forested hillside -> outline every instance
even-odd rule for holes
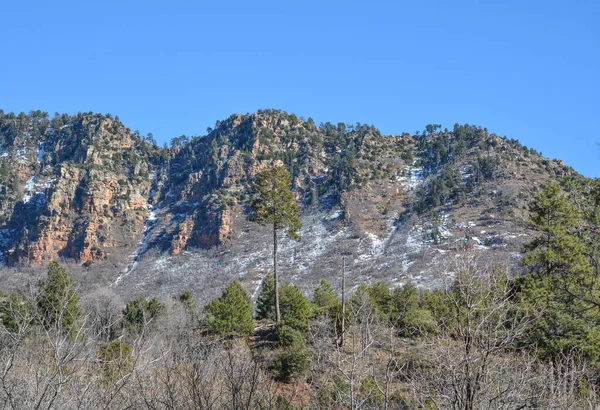
[[[421,288],[439,287],[444,282],[449,252],[464,243],[485,250],[486,258],[514,264],[532,233],[526,222],[526,205],[542,183],[575,174],[573,170],[507,138],[492,134],[482,127],[456,124],[452,130],[443,130],[437,125],[427,125],[425,131],[384,136],[372,125],[319,123],[277,110],[263,110],[253,114],[235,114],[209,128],[206,136],[173,138],[169,147],[157,148],[152,136],[129,130],[116,117],[91,113],[49,116],[42,112],[0,114],[2,189],[0,253],[8,270],[0,279],[8,288],[20,283],[22,273],[32,281],[50,260],[62,260],[96,287],[116,283],[128,294],[169,294],[191,288],[203,299],[215,297],[230,280],[237,278],[255,296],[269,268],[269,241],[267,232],[248,221],[251,190],[256,173],[279,164],[290,173],[292,190],[301,209],[303,242],[283,242],[280,250],[283,275],[307,292],[323,277],[335,279],[342,252],[353,257],[348,284],[355,289],[361,282],[383,280],[392,285],[411,281]]]
[[[456,124],[451,131],[431,123],[421,132],[383,136],[374,126],[322,123],[272,109],[250,114],[233,114],[200,136],[174,138],[169,146],[158,147],[153,138],[128,129],[117,117],[90,113],[50,117],[42,111],[16,115],[0,112],[0,252],[2,256],[0,307],[0,401],[8,408],[139,408],[260,409],[333,408],[366,409],[593,408],[598,405],[597,359],[600,354],[600,283],[599,278],[600,184],[582,177],[558,160],[548,160],[532,149],[476,126]]]
[[[597,358],[600,353],[600,283],[597,260],[600,199],[600,186],[597,181],[566,178],[561,185],[549,182],[530,203],[528,223],[536,233],[525,247],[520,274],[501,263],[489,264],[482,259],[486,251],[464,245],[453,252],[453,278],[435,290],[418,289],[413,283],[391,287],[385,282],[363,283],[353,291],[337,292],[325,277],[307,296],[298,287],[286,281],[279,286],[280,322],[275,320],[274,281],[270,274],[262,283],[255,306],[248,292],[234,280],[212,302],[199,307],[191,290],[161,298],[140,298],[124,301],[115,287],[79,296],[66,270],[54,261],[49,265],[47,278],[29,291],[1,295],[0,353],[4,367],[0,376],[0,398],[8,408],[96,408],[301,409],[328,408],[368,409],[595,408],[598,404]],[[343,269],[338,269],[338,278],[346,277]]]

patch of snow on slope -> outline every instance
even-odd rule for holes
[[[488,248],[483,241],[480,240],[479,237],[476,237],[474,236],[470,238],[476,242],[476,244],[475,246],[480,249],[488,249]]]
[[[423,228],[415,224],[414,224],[407,233],[404,245],[404,251],[401,258],[402,268],[403,273],[406,273],[414,261],[410,260],[409,255],[420,252],[422,248],[423,240]],[[416,160],[412,166],[405,168],[405,174],[408,174],[408,178],[404,178],[410,201],[414,201],[415,199],[417,189],[424,183],[425,178],[421,167],[414,167]]]
[[[26,204],[34,200],[38,205],[45,202],[45,193],[48,189],[52,188],[56,180],[54,179],[49,179],[42,182],[38,181],[38,176],[34,176],[25,181],[25,186],[24,193],[22,201]]]
[[[477,223],[476,223],[472,221],[468,221],[466,222],[460,222],[456,224],[456,227],[459,229],[464,229],[471,228],[477,226]]]
[[[363,253],[358,259],[367,259],[374,256],[378,256],[386,253],[387,249],[395,234],[397,229],[395,225],[396,218],[390,218],[387,222],[387,231],[384,237],[381,238],[374,234],[366,231],[366,235],[369,239],[371,244],[371,248],[368,253]]]
[[[405,170],[409,175],[408,180],[407,178],[405,184],[410,191],[414,190],[422,184],[424,180],[423,169],[421,168],[416,168],[410,167]]]
[[[326,219],[333,220],[340,218],[342,216],[343,212],[341,209],[338,209],[330,214]]]
[[[332,235],[327,229],[322,220],[312,222],[309,228],[303,228],[299,233],[303,240],[303,249],[302,253],[296,255],[295,260],[300,271],[305,271],[309,269],[310,265],[316,263],[321,256],[339,239],[343,237],[346,233],[345,227]],[[284,248],[293,245],[292,240],[284,242]]]
[[[366,232],[367,235],[371,241],[372,245],[372,255],[375,255],[383,253],[385,243],[385,239],[380,239],[376,234]]]
[[[43,161],[43,160],[45,153],[44,147],[40,144],[37,154],[37,161],[40,165]]]
[[[252,295],[252,300],[257,300],[259,294],[266,275],[261,275],[258,280],[253,283],[256,285],[256,286],[254,291]]]
[[[439,231],[441,236],[446,239],[447,238],[452,237],[453,235],[449,230],[447,225],[449,217],[452,215],[448,213],[445,213],[441,215],[441,222],[439,227],[438,225],[438,229]]]
[[[24,165],[28,165],[29,163],[26,147],[22,147],[18,148],[15,152],[14,158],[18,161],[19,164]]]
[[[22,201],[25,203],[29,203],[32,197],[35,193],[35,181],[37,177],[38,176],[34,176],[30,178],[25,182],[25,190],[24,195]]]
[[[114,286],[118,286],[121,281],[135,270],[141,257],[147,250],[150,243],[151,236],[153,228],[157,225],[157,217],[154,209],[152,205],[148,205],[148,214],[145,223],[145,233],[143,239],[139,242],[139,246],[140,245],[132,257],[133,263],[125,268],[122,273],[118,277],[114,283]]]
[[[409,255],[420,252],[422,250],[423,242],[422,237],[423,233],[421,228],[415,225],[408,232],[407,238],[405,244],[405,250],[401,258],[402,268],[403,273],[406,273],[410,267],[414,263],[409,259]]]

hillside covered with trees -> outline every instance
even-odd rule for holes
[[[598,270],[600,187],[597,181],[567,177],[559,184],[552,182],[545,185],[530,202],[528,224],[536,233],[523,249],[519,272],[504,263],[487,263],[484,251],[464,243],[453,251],[452,277],[437,289],[422,289],[411,283],[391,287],[384,281],[365,283],[350,291],[343,285],[340,294],[326,277],[307,295],[297,286],[268,274],[263,280],[255,302],[239,281],[232,281],[209,303],[199,306],[191,290],[169,296],[123,300],[114,287],[79,296],[67,271],[57,261],[49,264],[47,279],[23,291],[1,295],[0,353],[3,365],[0,377],[0,398],[8,408],[135,408],[262,409],[330,408],[367,409],[592,408],[599,403],[598,360],[600,353],[600,278]],[[263,204],[286,204],[290,196],[275,196],[259,187],[288,177],[265,169],[253,190],[255,212],[272,225],[281,209]],[[347,274],[346,259],[336,272],[344,284]],[[298,224],[280,225],[284,232],[297,232]],[[284,183],[276,192],[291,190]]]
[[[599,274],[600,184],[583,177],[558,160],[549,160],[531,148],[477,126],[456,124],[451,131],[430,123],[423,131],[385,136],[371,125],[317,123],[279,110],[262,110],[253,114],[235,114],[209,128],[205,136],[177,137],[161,148],[152,138],[126,128],[116,116],[88,113],[49,116],[41,111],[18,115],[0,112],[0,255],[0,400],[5,408],[294,409],[336,408],[343,409],[439,409],[592,408],[598,405],[598,358],[600,354],[600,279]]]

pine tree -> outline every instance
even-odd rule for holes
[[[345,321],[349,319],[343,306],[331,284],[324,279],[322,279],[319,285],[314,291],[312,303],[313,311],[314,315],[318,317],[326,316],[330,319],[333,326],[332,332],[338,339],[339,344],[343,342],[343,337]],[[342,299],[344,296],[344,278],[342,278]]]
[[[545,186],[536,196],[530,207],[531,216],[530,224],[540,232],[539,236],[526,246],[526,254],[523,263],[529,274],[519,279],[518,284],[525,307],[531,311],[541,313],[530,335],[546,357],[557,357],[566,351],[575,350],[587,357],[597,357],[600,353],[600,333],[596,330],[600,324],[600,284],[586,255],[589,251],[581,237],[582,215],[557,184],[552,183]]]
[[[78,305],[79,299],[73,288],[72,282],[68,277],[66,269],[57,262],[53,260],[48,267],[48,277],[41,290],[37,305],[41,324],[47,329],[56,326],[69,333],[81,315],[81,310]]]
[[[32,322],[36,312],[36,305],[27,295],[19,293],[14,293],[2,298],[2,302],[0,304],[0,319],[6,330],[13,333],[18,333],[25,328]]]
[[[98,357],[102,366],[105,380],[113,382],[131,371],[133,366],[132,349],[125,341],[120,339],[102,344],[98,353]]]
[[[186,289],[183,293],[178,296],[178,300],[182,303],[186,311],[190,316],[190,317],[194,319],[198,317],[195,298],[193,293],[190,289]]]
[[[407,337],[421,336],[427,333],[434,333],[440,330],[435,319],[436,317],[431,309],[425,306],[421,307],[420,299],[417,288],[410,282],[401,287],[395,288],[391,296],[391,307],[390,322],[397,327],[400,335]],[[428,291],[423,297],[427,300],[430,294]],[[443,320],[443,316],[438,319]]]
[[[298,286],[292,285],[289,283],[285,283],[281,288],[281,318],[284,323],[289,326],[300,330],[305,331],[312,313],[310,305]]]
[[[277,377],[283,381],[288,381],[293,377],[308,367],[310,354],[306,348],[308,325],[312,312],[310,304],[304,296],[298,286],[285,283],[281,288],[281,319],[276,328],[275,337],[277,342],[276,345],[280,348],[276,354],[276,358],[273,364],[273,370]]]
[[[289,174],[282,166],[278,166],[266,170],[260,173],[256,177],[256,182],[254,186],[254,198],[252,202],[252,207],[254,214],[251,220],[262,225],[271,225],[273,228],[273,268],[275,303],[275,319],[278,323],[281,319],[279,300],[277,262],[278,231],[283,230],[287,231],[287,236],[295,240],[301,240],[297,232],[301,227],[301,223],[299,219],[299,209],[293,194],[290,190],[291,183]]]
[[[165,308],[159,301],[157,297],[153,297],[149,302],[143,297],[140,298],[130,301],[126,306],[123,312],[123,321],[126,327],[139,330],[159,315]]]
[[[252,316],[252,305],[250,297],[238,281],[234,281],[225,289],[220,297],[212,301],[205,309],[207,315],[206,322],[208,332],[224,338],[239,336],[246,336],[251,334],[254,328],[254,322]]]
[[[324,278],[320,282],[319,286],[315,289],[312,302],[315,307],[315,314],[320,315],[331,314],[333,309],[340,304],[332,286]]]
[[[591,267],[585,255],[585,245],[576,232],[581,222],[581,215],[574,206],[570,203],[568,198],[554,182],[545,186],[535,197],[530,206],[530,225],[540,231],[541,235],[535,239],[526,247],[527,254],[523,261],[532,271],[539,275],[566,279],[575,274],[585,276],[591,274]]]
[[[410,281],[401,287],[395,288],[391,296],[391,318],[393,323],[397,326],[401,328],[405,326],[405,319],[414,311],[418,308],[418,296],[416,287]]]
[[[275,292],[273,274],[268,274],[264,279],[262,283],[260,292],[258,296],[256,307],[256,319],[264,319],[275,320]]]
[[[383,319],[387,319],[390,315],[391,303],[391,297],[389,288],[387,284],[383,281],[379,281],[371,286],[367,291],[370,298],[378,313]]]

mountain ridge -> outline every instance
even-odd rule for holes
[[[292,176],[292,188],[302,209],[304,242],[299,245],[283,244],[282,265],[287,279],[309,286],[317,276],[337,277],[340,252],[352,256],[353,282],[381,279],[395,284],[410,280],[424,287],[438,286],[441,279],[431,272],[444,264],[445,253],[454,246],[476,246],[491,257],[514,259],[529,232],[525,222],[528,213],[523,207],[542,183],[567,176],[582,177],[558,160],[550,160],[512,140],[489,133],[485,128],[457,124],[451,131],[432,124],[422,133],[384,136],[374,126],[320,123],[278,110],[261,110],[252,114],[234,114],[216,124],[204,137],[176,137],[169,148],[161,148],[127,128],[115,117],[91,113],[50,117],[39,111],[17,115],[0,113],[1,250],[6,265],[43,264],[55,258],[82,264],[88,275],[111,266],[105,280],[136,293],[167,292],[184,287],[199,288],[197,281],[202,280],[207,297],[233,278],[240,279],[253,292],[268,270],[269,242],[260,228],[247,221],[253,176],[275,163],[286,167]]]

